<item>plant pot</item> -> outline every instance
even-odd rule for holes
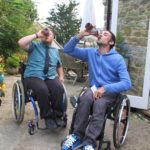
[[[11,75],[13,75],[18,74],[19,68],[12,68],[8,67],[7,69],[7,73]]]

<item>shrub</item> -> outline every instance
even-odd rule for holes
[[[19,57],[15,56],[17,55],[13,55],[9,57],[6,59],[6,67],[9,68],[7,67],[11,68],[15,68],[19,67],[19,61],[20,63]]]
[[[0,74],[4,72],[4,63],[0,63]]]

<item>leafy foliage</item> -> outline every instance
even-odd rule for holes
[[[5,67],[4,63],[0,63],[0,74],[4,72],[4,65]]]
[[[13,55],[9,57],[6,59],[6,67],[15,68],[17,68],[19,65],[19,60],[20,62],[19,57],[15,56],[17,55]]]
[[[119,53],[121,53],[121,49],[123,44],[124,44],[124,39],[121,32],[117,32],[116,39],[116,48]]]
[[[118,45],[124,42],[124,39],[121,32],[117,32],[116,39],[116,44]]]
[[[69,4],[67,6],[65,3],[57,4],[56,2],[55,7],[56,8],[51,9],[49,13],[50,16],[47,18],[47,22],[46,22],[54,32],[57,40],[61,45],[64,45],[71,37],[73,35],[77,33],[79,29],[81,23],[81,19],[79,19],[77,18],[78,12],[77,14],[77,9],[76,7],[80,4],[75,2],[77,1],[73,0],[69,0]]]
[[[128,50],[127,43],[126,43],[124,38],[121,32],[117,32],[116,39],[116,50],[125,58],[129,58],[129,56],[127,56]]]
[[[36,12],[34,5],[35,4],[31,1],[33,0],[0,0],[0,41],[0,55],[2,55],[6,58],[16,51],[18,47],[17,42],[19,38],[25,34],[26,34],[27,30],[32,24],[37,15]]]

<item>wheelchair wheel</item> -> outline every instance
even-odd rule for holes
[[[64,127],[63,125],[64,129],[67,125],[67,114],[66,113],[68,105],[68,97],[66,89],[64,85],[63,86],[64,90],[63,99],[63,118],[62,118],[64,122]]]
[[[63,86],[64,90],[63,99],[63,111],[66,112],[67,111],[68,103],[68,97],[66,89],[64,85]]]
[[[126,97],[128,96],[123,95],[122,97],[121,95],[120,103],[117,108],[116,111],[115,115],[115,119],[113,131],[113,138],[114,146],[117,148],[121,147],[121,145],[123,145],[125,141],[127,135],[129,123],[130,109],[130,102],[128,98]]]
[[[12,95],[13,101],[12,110],[13,108],[13,113],[15,120],[17,124],[21,124],[24,118],[25,104],[25,99],[24,88],[22,82],[19,80],[18,80],[14,83],[13,88]]]

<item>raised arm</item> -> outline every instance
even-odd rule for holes
[[[27,50],[29,49],[30,44],[34,39],[38,38],[42,38],[43,37],[43,33],[42,35],[41,31],[38,32],[34,34],[29,35],[21,38],[18,42],[18,44],[22,49]]]
[[[32,34],[27,36],[26,36],[22,38],[18,41],[18,44],[22,49],[27,50],[29,49],[29,45],[31,42],[32,41],[37,38],[36,34]]]
[[[85,36],[91,35],[89,34],[91,33],[84,31],[80,31],[82,32],[78,32],[80,33],[70,39],[68,43],[66,43],[66,45],[64,47],[64,52],[72,56],[82,60],[85,61],[87,61],[87,56],[88,58],[87,52],[88,48],[77,48],[76,46],[81,39]]]

